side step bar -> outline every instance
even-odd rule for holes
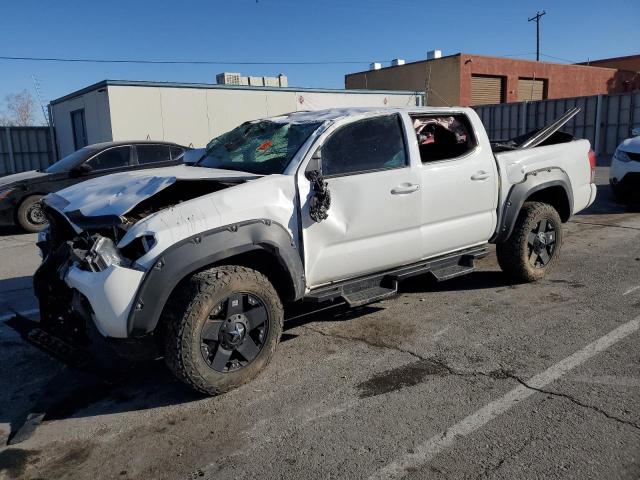
[[[451,254],[386,271],[333,284],[315,289],[305,296],[303,300],[317,303],[334,300],[338,298],[344,299],[351,308],[382,300],[397,294],[399,281],[418,275],[429,273],[438,281],[443,281],[470,273],[475,269],[474,260],[485,257],[488,253],[487,245],[483,245]]]

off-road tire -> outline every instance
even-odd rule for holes
[[[558,260],[560,253],[563,237],[561,220],[557,211],[549,204],[538,202],[525,202],[519,214],[511,236],[504,242],[496,244],[496,251],[498,262],[502,270],[517,281],[528,282],[538,281],[543,278],[547,272]],[[547,265],[535,267],[530,260],[531,249],[528,243],[528,237],[542,219],[550,220],[555,227],[555,248]]]
[[[24,230],[31,233],[36,233],[44,229],[47,225],[46,221],[43,223],[38,223],[34,221],[33,210],[35,208],[40,208],[38,205],[44,196],[38,195],[32,195],[23,200],[16,212],[16,220],[19,226]]]
[[[171,295],[163,311],[162,319],[165,362],[177,378],[196,390],[211,395],[217,395],[233,389],[251,380],[259,374],[270,361],[279,341],[282,332],[283,318],[283,309],[281,301],[271,282],[261,273],[249,268],[229,265],[212,268],[195,274],[182,282]],[[201,350],[201,331],[212,310],[232,294],[239,292],[254,295],[260,298],[267,312],[267,335],[261,350],[252,362],[238,370],[226,372],[217,372],[206,363]]]

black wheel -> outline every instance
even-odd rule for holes
[[[23,200],[18,209],[16,214],[17,222],[22,229],[32,233],[38,232],[44,229],[47,225],[47,221],[41,206],[42,195],[32,195]]]
[[[195,389],[211,395],[225,392],[251,380],[268,364],[276,347],[282,332],[283,310],[278,294],[267,278],[255,270],[238,266],[221,266],[195,274],[179,286],[168,301],[163,313],[163,320],[165,327],[165,361],[177,377]]]
[[[502,270],[520,281],[525,281],[529,282],[541,279],[549,268],[558,258],[562,242],[562,233],[561,220],[556,210],[548,204],[537,202],[527,202],[523,206],[510,237],[507,241],[497,244],[496,251],[499,264]]]

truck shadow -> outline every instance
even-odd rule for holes
[[[12,432],[4,432],[9,441],[20,442],[30,437],[40,422],[73,418],[93,417],[176,405],[203,400],[207,397],[192,390],[176,379],[161,360],[133,363],[111,357],[107,359],[89,359],[85,364],[72,366],[41,351],[26,340],[30,330],[37,327],[37,322],[20,317],[15,317],[4,323],[22,337],[2,335],[2,349],[4,373],[0,377],[0,423],[9,423]],[[281,342],[286,342],[297,338],[290,330],[312,322],[333,321],[347,322],[371,314],[384,308],[374,304],[350,309],[343,302],[329,305],[304,304],[288,309]],[[510,285],[507,277],[498,271],[479,271],[467,276],[440,283],[434,281],[426,274],[401,283],[400,293],[458,291],[495,288]],[[29,375],[9,375],[8,370],[19,367]]]

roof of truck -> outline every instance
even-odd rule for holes
[[[296,123],[314,122],[331,121],[343,118],[355,116],[396,113],[453,113],[463,111],[469,109],[466,107],[414,107],[360,107],[334,108],[321,110],[292,112],[287,114],[272,117],[271,120],[276,120],[281,119],[284,121]]]

